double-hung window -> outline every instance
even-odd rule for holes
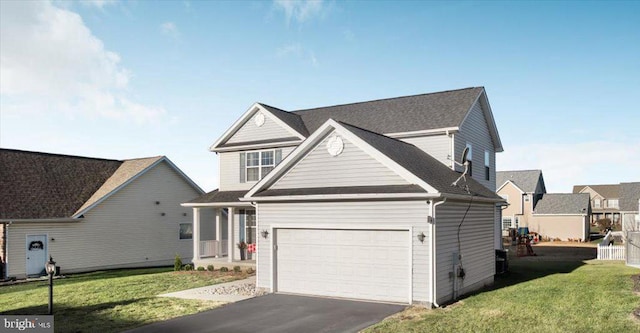
[[[469,176],[473,176],[473,162],[472,164],[473,158],[473,154],[472,147],[471,143],[466,143],[466,146],[468,149],[467,159],[468,163],[468,174]],[[461,161],[464,163],[467,161]]]
[[[485,169],[485,180],[490,180],[490,154],[488,150],[486,150],[484,151]]]
[[[281,150],[264,150],[262,151],[256,151],[244,153],[245,157],[243,160],[241,157],[241,170],[242,168],[241,181],[245,180],[249,182],[259,181],[271,171],[279,161],[279,155],[281,154]]]

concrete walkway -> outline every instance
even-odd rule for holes
[[[256,278],[255,275],[245,279],[197,288],[159,295],[161,297],[172,297],[186,299],[193,299],[224,302],[236,302],[254,297],[257,295],[245,295],[245,291],[240,294],[228,294],[221,291],[225,290],[244,289],[249,289],[249,287],[244,288],[245,285],[255,285]],[[213,293],[216,292],[221,294]]]

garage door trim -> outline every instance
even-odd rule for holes
[[[342,224],[325,224],[321,225],[305,223],[293,225],[289,224],[274,224],[270,225],[269,233],[274,236],[269,238],[269,242],[271,250],[270,262],[271,292],[277,292],[277,287],[276,283],[277,279],[277,272],[276,259],[277,253],[275,239],[277,229],[313,229],[320,230],[324,229],[329,230],[383,230],[404,231],[408,231],[408,236],[407,241],[409,246],[408,251],[408,278],[409,284],[407,302],[408,304],[412,304],[413,294],[413,226],[397,225],[351,225],[347,227]]]

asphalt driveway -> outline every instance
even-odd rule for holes
[[[226,305],[222,307],[193,315],[178,318],[141,327],[127,332],[134,333],[169,332],[190,332],[194,333],[215,332],[243,333],[268,332],[278,333],[291,332],[356,332],[382,320],[386,317],[405,309],[404,305],[365,302],[293,295],[269,294],[266,295]]]

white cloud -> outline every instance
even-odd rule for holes
[[[84,5],[89,5],[94,6],[100,9],[102,9],[107,5],[112,5],[116,3],[118,1],[116,0],[86,0],[79,2],[82,3]]]
[[[278,48],[276,51],[276,55],[279,57],[284,57],[293,55],[294,56],[299,56],[302,54],[303,50],[302,46],[299,44],[291,44]]]
[[[287,23],[288,25],[293,19],[299,23],[303,23],[311,19],[311,18],[323,15],[324,5],[323,0],[275,0],[274,3],[275,7],[284,11]]]
[[[160,28],[163,34],[175,39],[179,38],[180,34],[178,29],[175,23],[173,22],[165,22],[161,24]]]
[[[540,144],[516,145],[511,146],[503,153],[497,154],[498,163],[497,170],[542,169],[548,192],[559,192],[564,193],[571,192],[573,185],[584,184],[590,184],[617,183],[627,181],[640,181],[637,170],[640,170],[640,146],[636,142],[593,141],[580,143]]]
[[[279,48],[276,51],[276,56],[280,58],[292,57],[304,60],[310,62],[312,66],[317,67],[319,66],[319,62],[313,51],[306,51],[301,44],[290,44]]]
[[[120,55],[106,49],[102,41],[92,34],[79,15],[66,9],[56,7],[52,3],[43,1],[11,1],[3,2],[0,17],[0,91],[2,97],[1,106],[3,112],[61,113],[71,116],[82,114],[93,116],[103,116],[120,119],[135,119],[141,122],[157,119],[166,112],[162,108],[145,106],[129,100],[127,90],[131,75],[130,71],[120,65]]]

